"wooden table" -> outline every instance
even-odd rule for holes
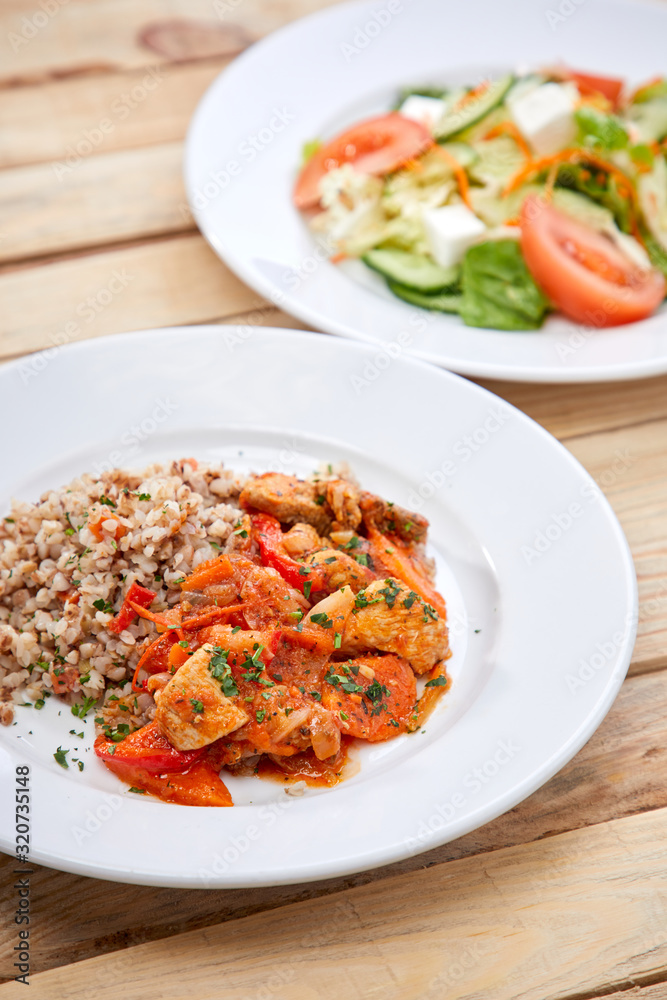
[[[607,719],[580,754],[547,785],[510,813],[461,840],[387,868],[325,882],[243,891],[153,889],[97,881],[37,867],[32,878],[32,996],[39,998],[208,998],[294,1000],[381,998],[532,1000],[618,995],[663,1000],[667,997],[667,428],[667,377],[623,384],[553,387],[488,382],[489,388],[527,412],[565,443],[602,486],[626,531],[636,563],[641,601],[639,635],[628,679]],[[208,322],[300,326],[257,296],[226,269],[198,235],[185,204],[181,172],[183,137],[190,116],[204,90],[242,46],[296,17],[328,4],[326,0],[3,0],[0,15],[0,360],[70,341],[156,326]],[[0,998],[23,997],[23,985],[11,982],[16,926],[5,902]],[[14,863],[4,857],[5,899],[11,899]]]

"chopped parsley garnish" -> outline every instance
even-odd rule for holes
[[[69,731],[70,735],[74,735],[81,739],[85,738],[84,737],[84,732],[76,733],[75,729],[73,729]]]
[[[134,491],[134,495],[137,496],[138,501],[151,501],[151,494],[142,492]]]
[[[315,623],[320,625],[323,628],[332,628],[333,624],[333,619],[329,618],[326,613],[322,612],[310,616],[310,620]]]
[[[110,498],[104,495],[102,495],[98,501],[100,504],[114,508],[118,505]]]
[[[217,543],[213,541],[209,540],[209,544],[214,548],[219,551],[223,551],[222,550],[221,546]]]
[[[335,556],[331,556],[333,557],[329,557],[324,560],[325,564],[331,564],[336,562],[337,561],[337,557]]]
[[[145,789],[143,789],[133,786],[131,786],[128,790],[129,792],[139,794],[146,794]]]
[[[245,528],[241,527],[233,531],[233,534],[238,536],[244,539],[248,537],[248,532]]]
[[[409,610],[414,604],[415,600],[419,600],[419,595],[415,592],[411,590],[406,598],[402,602],[404,607]]]
[[[67,750],[64,750],[59,746],[53,756],[57,763],[63,768],[68,769],[69,765],[67,759],[67,754],[71,751]]]
[[[388,577],[385,581],[387,586],[378,592],[384,596],[387,606],[391,609],[393,609],[397,596],[400,594],[401,590],[400,586],[395,581]]]
[[[215,646],[208,666],[209,670],[213,677],[219,681],[222,692],[227,697],[237,697],[239,693],[237,684],[231,672],[231,667],[227,661],[231,651],[223,649]]]
[[[378,597],[370,601],[369,601],[365,595],[365,590],[361,590],[356,596],[355,601],[355,609],[362,609],[370,605],[377,603],[382,599]]]
[[[341,647],[342,637],[340,633],[335,633],[334,640],[334,648],[336,649],[340,649]]]
[[[307,600],[310,598],[312,587],[312,581],[309,580],[304,583],[303,591],[304,595]]]
[[[237,632],[241,630],[241,626],[240,626],[236,625],[238,626],[233,627],[231,631],[232,631],[232,634],[236,634]]]
[[[97,610],[103,613],[108,614],[113,614],[114,612],[112,605],[101,598],[93,601],[93,607]]]
[[[72,715],[82,718],[86,717],[88,713],[95,704],[98,698],[94,697],[87,697],[80,703],[76,703],[71,706],[71,711]]]
[[[369,565],[369,556],[365,553],[358,553],[354,558],[358,564],[368,567]]]
[[[324,495],[320,494],[315,499],[315,503],[320,506],[324,505],[326,498]]]
[[[430,605],[424,602],[424,622],[428,621],[429,618],[434,621],[438,620],[438,614],[434,608]]]
[[[75,532],[74,528],[70,527],[69,527],[64,530],[64,534],[67,536],[71,536],[75,534]]]
[[[180,640],[178,643],[179,646],[184,649],[187,649],[189,644],[187,640]]]
[[[364,692],[364,687],[350,680],[345,676],[341,674],[335,674],[331,668],[323,679],[335,687],[349,694]]]
[[[303,612],[299,610],[291,612],[289,612],[289,617],[295,619],[298,623],[303,617]]]
[[[350,716],[345,713],[341,711],[339,712],[341,720],[346,721],[348,721],[349,717]]]
[[[314,690],[310,692],[310,694],[316,701],[321,702],[321,695],[319,691]]]
[[[427,681],[425,687],[434,687],[447,686],[448,682],[446,677],[440,676]]]
[[[359,537],[355,535],[343,546],[347,550],[351,550],[357,548],[361,546],[361,541]]]
[[[266,714],[266,710],[262,709],[264,710],[257,710],[255,714],[257,723],[261,723],[264,719]]]
[[[195,713],[200,714],[204,713],[204,707],[203,703],[199,700],[191,697],[190,702]]]

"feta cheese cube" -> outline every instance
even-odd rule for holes
[[[427,238],[432,256],[442,267],[450,267],[460,262],[468,248],[478,241],[486,233],[486,225],[464,205],[459,204],[424,210],[423,217]]]
[[[446,107],[446,101],[436,98],[418,95],[411,95],[404,101],[399,110],[400,114],[418,122],[431,131],[443,115]]]
[[[574,114],[578,99],[578,91],[575,85],[571,83],[560,84],[549,82],[508,101],[509,108],[515,123],[536,153],[540,156],[550,155],[565,147],[575,139],[577,129]]]

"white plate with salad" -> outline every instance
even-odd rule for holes
[[[646,377],[667,371],[667,82],[660,76],[667,14],[658,4],[591,0],[566,14],[558,8],[512,0],[502,5],[480,0],[453,7],[432,0],[343,4],[298,21],[253,47],[218,78],[201,101],[188,134],[185,168],[188,197],[199,226],[217,253],[242,279],[285,310],[323,331],[376,343],[379,351],[366,381],[404,351],[467,375],[544,382],[599,381]]]

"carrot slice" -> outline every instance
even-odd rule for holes
[[[379,563],[387,566],[393,576],[401,580],[421,597],[424,601],[432,606],[445,621],[447,617],[447,610],[445,601],[433,586],[431,582],[423,571],[418,567],[405,546],[394,540],[390,540],[371,525],[368,529],[368,535],[371,546],[371,559],[377,559]]]
[[[508,135],[514,140],[521,150],[527,161],[532,160],[532,151],[526,140],[516,125],[516,124],[510,121],[506,121],[497,125],[488,132],[483,138],[487,140],[503,135]]]
[[[181,583],[181,590],[201,590],[208,586],[228,580],[233,576],[234,568],[228,556],[221,555],[215,558],[202,563],[189,575]]]
[[[446,672],[446,663],[444,660],[436,664],[429,674],[427,682],[445,680],[446,684],[439,683],[425,688],[416,705],[409,727],[409,731],[413,732],[421,728],[428,719],[440,698],[450,688],[450,682]]]

